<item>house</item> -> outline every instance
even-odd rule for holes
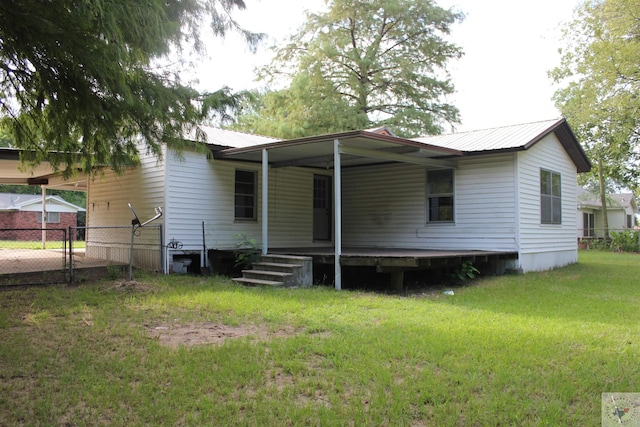
[[[45,203],[46,219],[43,225],[43,195],[35,195],[0,193],[0,229],[4,229],[0,234],[0,240],[11,240],[36,241],[42,238],[42,227],[68,230],[68,227],[77,227],[77,213],[86,211],[81,207],[68,202],[58,196],[48,195]]]
[[[599,195],[590,192],[584,189],[579,187],[577,191],[578,198],[577,213],[577,235],[578,239],[587,238],[604,238],[603,208]],[[609,231],[618,231],[632,230],[636,227],[638,207],[634,194],[630,193],[606,194],[606,206]]]
[[[156,254],[162,261],[164,272],[171,272],[174,258],[192,257],[193,265],[205,268],[215,264],[215,256],[236,249],[240,235],[252,238],[263,254],[278,252],[314,255],[314,262],[332,264],[336,288],[340,288],[342,266],[368,265],[402,280],[403,270],[428,267],[452,259],[471,259],[480,262],[490,261],[499,273],[511,268],[525,272],[545,270],[577,262],[576,228],[577,174],[590,170],[590,163],[564,118],[491,129],[412,139],[398,138],[386,130],[352,131],[283,141],[208,127],[207,154],[188,149],[179,154],[164,145],[162,159],[143,155],[139,166],[119,176],[106,171],[104,177],[88,182],[87,226],[125,225],[131,222],[130,202],[141,216],[152,213],[155,206],[163,209],[162,253]],[[113,247],[111,252],[128,249]],[[92,247],[87,242],[87,257]]]

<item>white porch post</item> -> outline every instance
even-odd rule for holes
[[[269,167],[268,160],[268,153],[266,149],[263,149],[262,152],[262,255],[266,255],[268,251],[268,205],[269,207],[268,192],[269,187],[268,178]]]
[[[46,219],[47,221],[46,198],[46,187],[43,185],[41,185],[42,199],[42,212],[41,223],[42,229],[41,234],[42,250],[46,249],[46,234],[47,236],[46,230],[47,224]]]
[[[340,261],[342,249],[342,218],[341,195],[341,166],[340,147],[339,140],[335,138],[334,143],[334,212],[335,234],[334,238],[335,248],[334,262],[335,270],[335,290],[341,290],[341,266]]]

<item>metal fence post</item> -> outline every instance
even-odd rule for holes
[[[63,253],[63,276],[66,281],[67,275],[67,264],[66,266],[67,260],[67,231],[66,229],[62,229],[62,237],[63,249],[62,247]]]
[[[73,239],[72,226],[69,226],[69,237],[68,235],[69,241],[69,280],[71,284],[73,281],[73,242],[72,244]]]

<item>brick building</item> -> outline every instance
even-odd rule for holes
[[[0,193],[0,240],[39,241],[42,237],[42,195],[32,195]],[[69,226],[75,227],[77,223],[77,213],[86,211],[81,207],[70,203],[57,196],[50,195],[46,197],[46,228],[50,230],[57,229],[63,229],[68,230]],[[51,232],[47,240],[60,240],[63,235],[59,232]]]

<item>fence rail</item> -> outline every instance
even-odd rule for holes
[[[0,285],[24,285],[72,282],[91,275],[97,269],[111,269],[110,273],[120,270],[126,278],[127,267],[162,272],[163,258],[162,225],[149,225],[134,229],[130,226],[92,227],[71,227],[67,229],[43,228],[22,228],[0,229]]]

